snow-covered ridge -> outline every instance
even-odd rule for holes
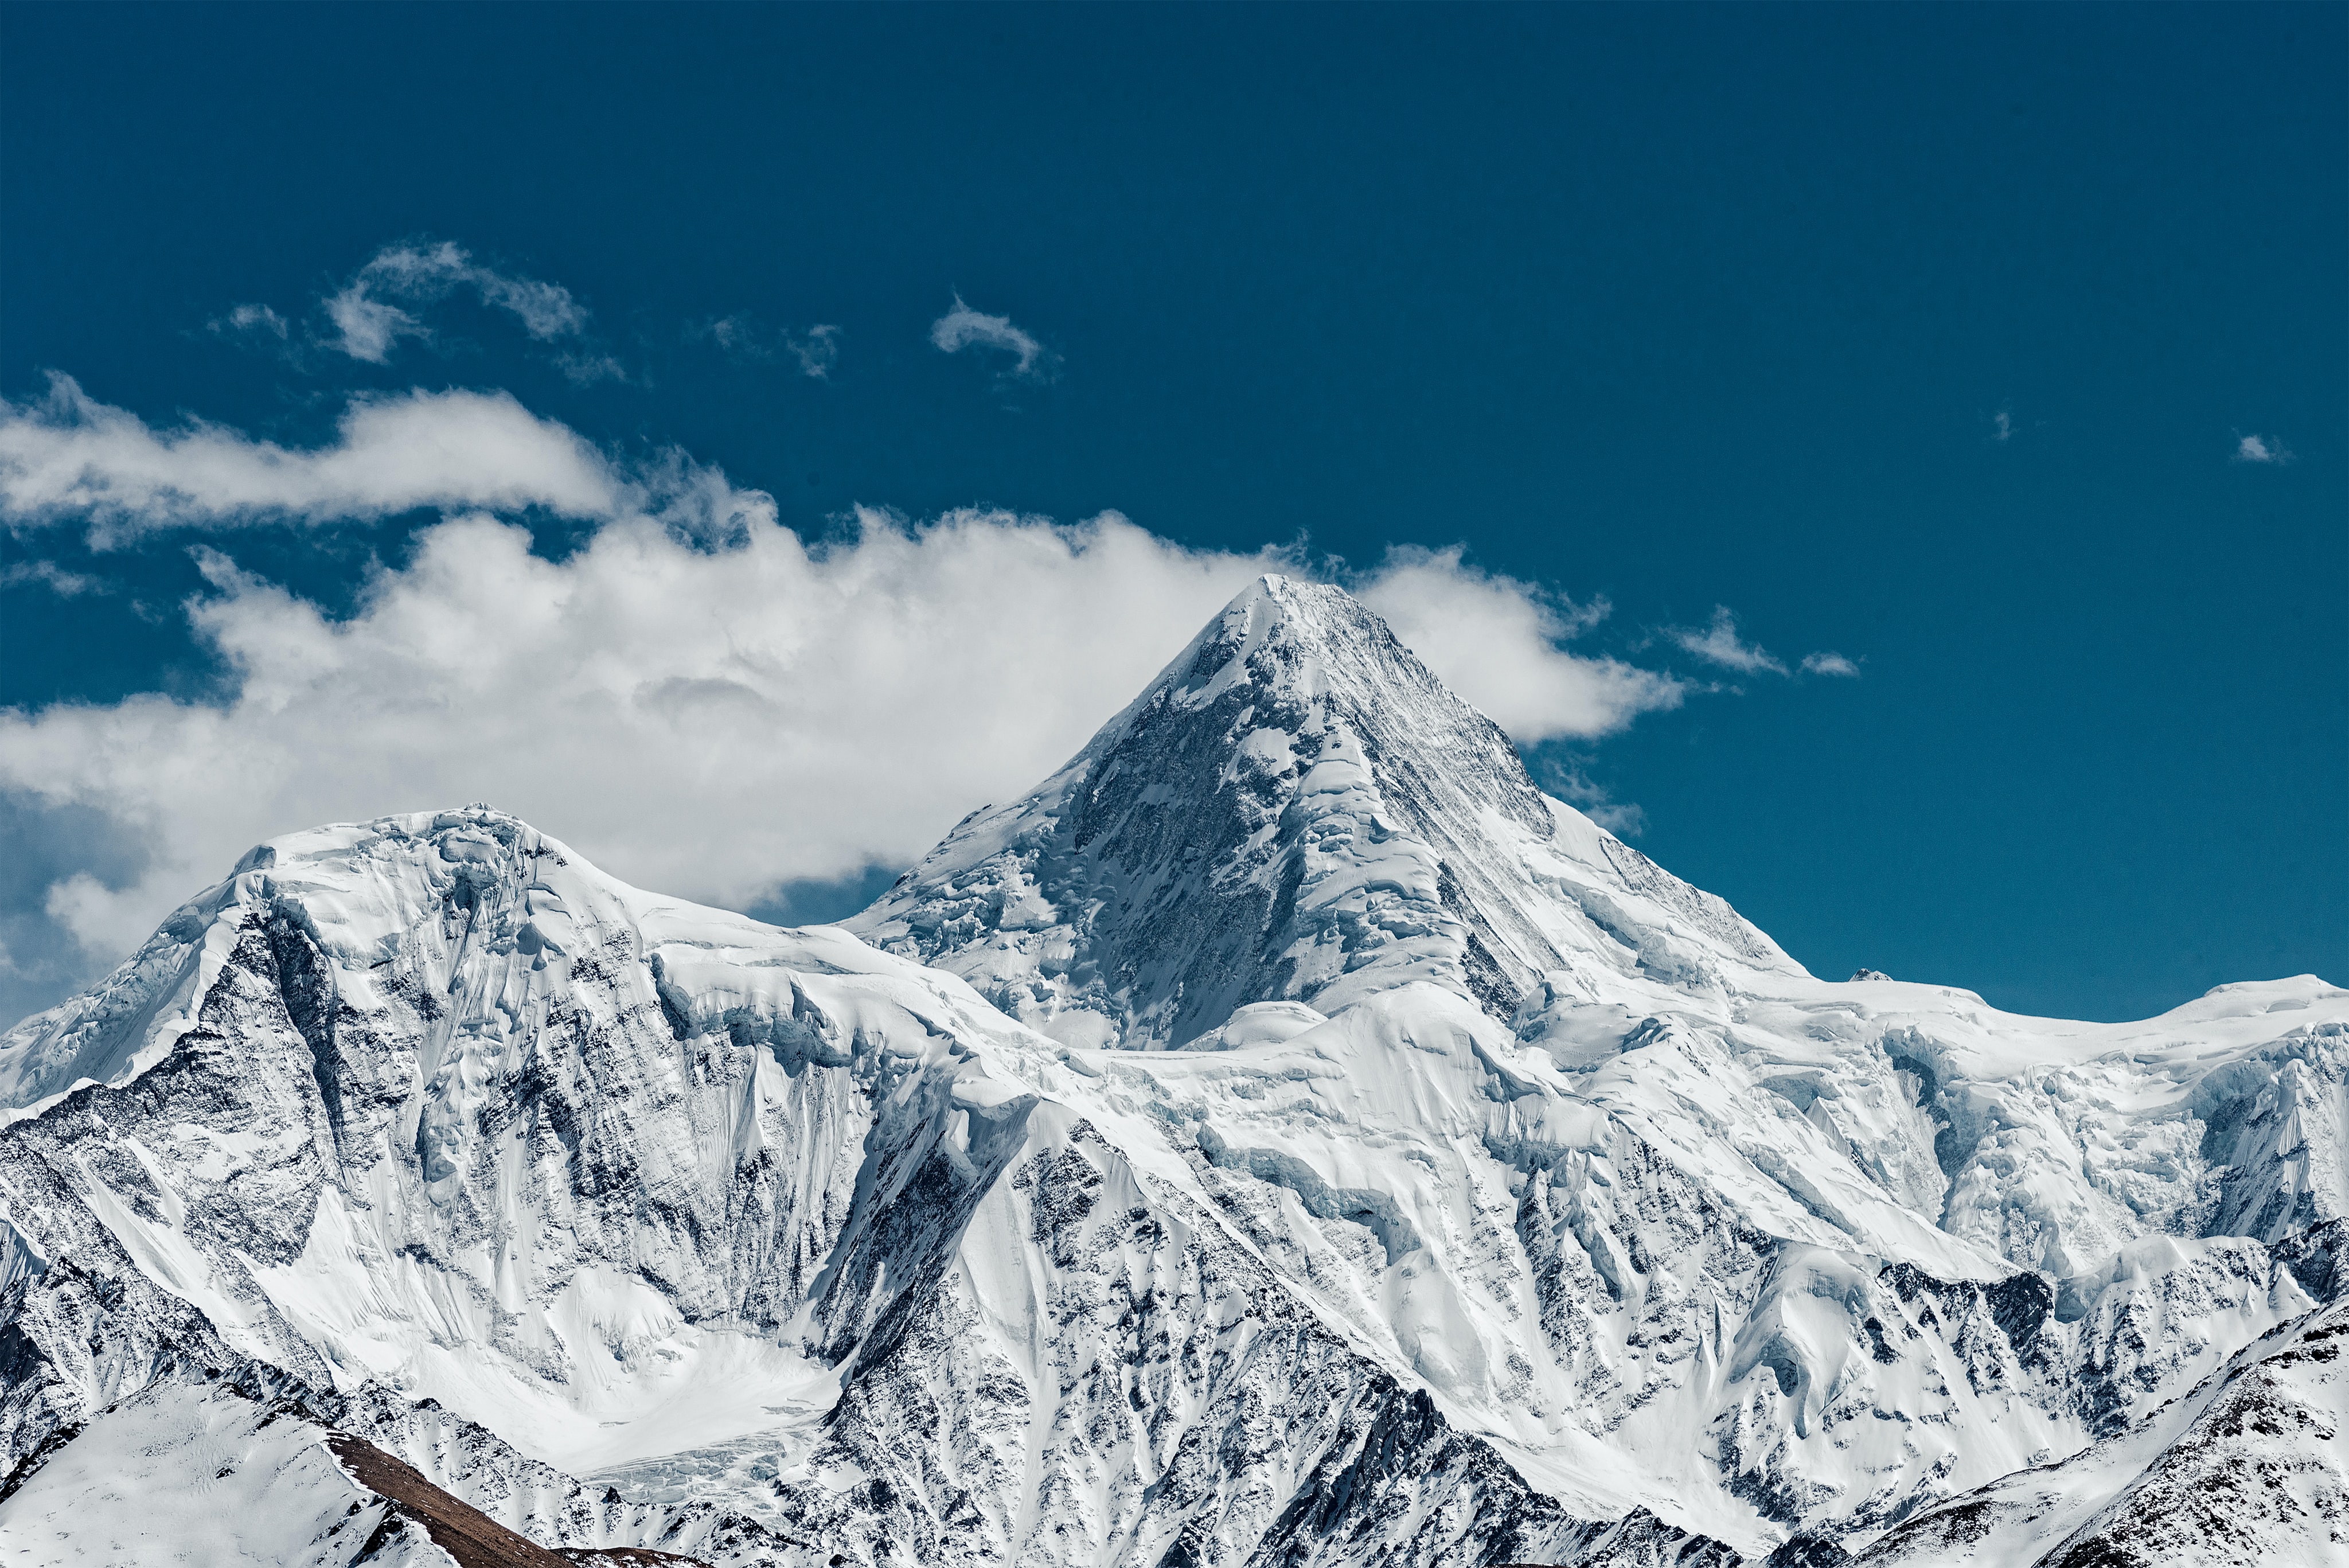
[[[1540,794],[1505,733],[1446,691],[1377,618],[1340,589],[1268,576],[1249,588],[1073,760],[1023,803],[975,814],[850,927],[878,945],[962,973],[999,1006],[1073,1044],[1185,1044],[1247,1003],[1294,998],[1326,1013],[1417,980],[1464,992],[1506,1022],[1544,974],[1569,970],[1569,954],[1700,984],[1709,966],[1801,971],[1724,903],[1682,883],[1607,833]]]
[[[2349,1231],[2349,994],[2311,978],[2225,988],[2159,1019],[2113,1026],[2014,1017],[1944,986],[1814,980],[1736,914],[1537,790],[1503,737],[1341,592],[1268,577],[1245,594],[1065,769],[1021,804],[978,814],[848,927],[782,930],[626,887],[528,826],[483,806],[320,829],[261,846],[98,988],[0,1037],[0,1440],[11,1459],[145,1387],[254,1384],[370,1439],[507,1525],[556,1547],[656,1546],[723,1563],[1237,1563],[1734,1561],[1789,1538],[1859,1550],[1949,1501],[2082,1454],[2168,1454],[2188,1396],[2340,1293],[2310,1241]],[[2138,1473],[2083,1459],[2084,1498]]]

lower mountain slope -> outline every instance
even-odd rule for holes
[[[833,929],[787,932],[626,888],[513,819],[473,810],[332,829],[278,841],[184,909],[107,986],[11,1033],[5,1051],[26,1101],[0,1130],[9,1243],[0,1435],[12,1463],[139,1389],[246,1380],[367,1438],[506,1526],[562,1547],[655,1546],[721,1562],[1438,1562],[1529,1558],[1587,1523],[1532,1488],[1485,1438],[1455,1429],[1403,1367],[1277,1272],[1217,1208],[1155,1106],[1113,1091],[948,977],[887,957]]]
[[[2016,1473],[1922,1513],[1877,1540],[1856,1559],[1870,1568],[1923,1564],[2036,1564],[2043,1568],[2094,1568],[2129,1563],[2340,1563],[2349,1556],[2349,1298],[2272,1329],[2232,1357],[2225,1367],[2129,1429],[2064,1461]]]
[[[2281,1561],[2319,1561],[2344,1516],[2321,1381],[2349,1205],[2349,994],[2309,977],[2223,989],[2158,1019],[2113,1026],[2014,1017],[1946,986],[1811,978],[1748,922],[1536,788],[1506,740],[1337,590],[1268,578],[1242,597],[1078,758],[1023,803],[978,813],[847,927],[784,930],[626,887],[525,824],[482,807],[323,828],[262,846],[97,989],[0,1037],[0,1453],[25,1484],[0,1501],[0,1532],[55,1516],[65,1457],[102,1433],[177,1421],[188,1454],[264,1406],[292,1432],[341,1431],[543,1549],[680,1553],[714,1564],[1377,1564],[1960,1561],[1982,1541],[2189,1562],[2206,1477],[2238,1459],[2291,1469],[2250,1539]],[[252,1505],[298,1514],[330,1480],[305,1438]],[[2063,1534],[2046,1506],[2013,1491],[2061,1475]]]

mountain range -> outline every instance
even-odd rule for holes
[[[2309,976],[2224,987],[2155,1020],[2111,1025],[2018,1017],[1943,984],[1815,978],[1738,913],[1536,786],[1512,743],[1340,589],[1271,576],[1249,587],[1075,757],[1023,800],[976,810],[864,912],[792,930],[627,887],[532,826],[483,805],[322,827],[258,846],[101,983],[0,1039],[0,1562],[811,1565],[1609,1565],[2349,1563],[2349,992]]]

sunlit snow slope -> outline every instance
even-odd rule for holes
[[[1535,788],[1510,745],[1341,591],[1270,576],[1249,588],[1072,762],[1024,802],[980,811],[847,928],[783,930],[626,888],[523,824],[482,807],[316,830],[258,848],[103,985],[0,1040],[0,1443],[36,1479],[96,1434],[212,1406],[152,1391],[235,1386],[365,1437],[491,1516],[552,1546],[652,1545],[722,1563],[1726,1563],[1771,1552],[1976,1563],[2073,1552],[2240,1449],[2296,1467],[2250,1529],[2283,1561],[2340,1561],[2349,1521],[2334,1430],[2270,1430],[2224,1413],[2323,1363],[2349,1216],[2349,994],[2311,978],[2226,988],[2156,1021],[2101,1026],[2013,1017],[1943,986],[1815,981],[1741,917]],[[2210,1533],[2179,1508],[2147,1563]],[[2013,1500],[2026,1477],[2057,1477],[2065,1511]],[[0,1539],[22,1518],[31,1484],[0,1501]],[[2274,1396],[2322,1412],[2335,1386]]]

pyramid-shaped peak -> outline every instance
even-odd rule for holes
[[[1341,587],[1277,574],[1265,574],[1252,580],[1199,635],[1198,644],[1225,644],[1238,640],[1251,646],[1279,642],[1333,650],[1355,650],[1380,657],[1399,657],[1417,662],[1378,616]]]
[[[1561,910],[1526,861],[1528,846],[1548,845],[1568,819],[1603,866],[1610,846],[1649,877],[1651,866],[1537,790],[1506,734],[1445,688],[1370,608],[1336,586],[1267,573],[1246,587],[1131,705],[1024,801],[973,815],[850,927],[877,945],[964,975],[1000,1007],[1075,1044],[1181,1045],[1216,1030],[1241,1006],[1297,1002],[1330,1014],[1357,1000],[1414,982],[1448,989],[1506,1024],[1588,922]],[[1722,905],[1722,919],[1744,942],[1749,929]],[[1758,958],[1775,962],[1767,940],[1751,933]]]
[[[1373,611],[1340,587],[1278,574],[1264,574],[1244,587],[1126,711],[1102,728],[1085,754],[1098,754],[1143,712],[1170,701],[1187,710],[1228,699],[1237,687],[1280,701],[1323,704],[1335,693],[1354,709],[1375,705],[1391,723],[1406,723],[1430,745],[1452,747],[1466,733],[1477,752],[1493,751],[1515,768],[1515,749],[1497,727],[1453,694]]]

